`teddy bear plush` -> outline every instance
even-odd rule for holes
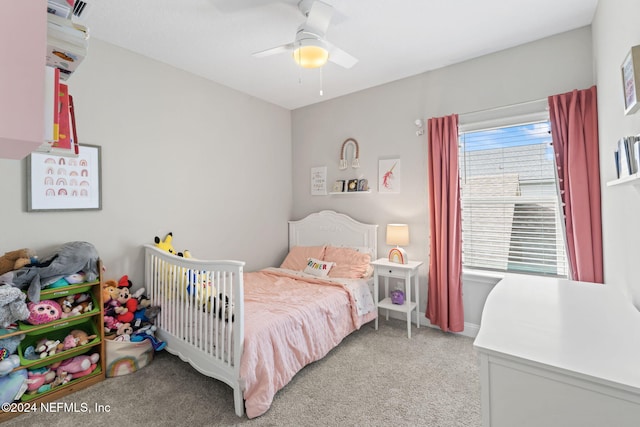
[[[37,259],[34,251],[30,249],[24,248],[8,252],[7,252],[2,256],[0,258],[0,275],[4,274],[11,271],[17,270],[27,265],[37,262]]]
[[[8,284],[0,285],[0,328],[5,328],[19,320],[26,320],[30,314],[26,302],[26,295],[18,289]]]

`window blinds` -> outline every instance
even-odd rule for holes
[[[462,214],[463,262],[464,267],[567,277],[564,231],[560,215],[556,168],[548,121],[538,121],[530,124],[497,127],[487,130],[461,132],[459,136],[459,162]]]

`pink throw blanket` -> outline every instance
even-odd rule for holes
[[[267,269],[261,271],[248,273],[244,275],[245,325],[245,338],[240,373],[243,384],[246,413],[249,418],[260,416],[268,410],[276,393],[290,381],[298,371],[308,364],[321,359],[345,337],[361,326],[363,322],[375,318],[376,313],[372,312],[361,318],[357,314],[353,296],[348,288],[335,281],[306,277],[284,269]]]

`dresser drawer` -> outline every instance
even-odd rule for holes
[[[407,269],[385,266],[376,266],[376,270],[379,276],[391,277],[396,278],[405,278],[408,272]]]

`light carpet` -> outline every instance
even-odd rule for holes
[[[6,422],[3,426],[158,426],[391,426],[476,427],[481,425],[479,371],[478,358],[471,338],[442,332],[435,328],[413,326],[411,339],[407,338],[405,321],[381,319],[379,330],[375,331],[371,322],[349,336],[323,359],[304,368],[277,394],[269,411],[256,419],[240,418],[234,414],[233,392],[227,385],[200,374],[186,363],[166,352],[158,353],[152,363],[134,374],[108,379],[99,384],[65,397],[60,401],[86,405],[92,410],[96,404],[110,407],[109,413],[34,413],[22,415]]]

